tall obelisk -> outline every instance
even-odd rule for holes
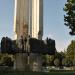
[[[29,35],[33,38],[40,39],[41,41],[43,34],[43,0],[15,0],[15,8],[14,13],[15,11],[14,16],[14,30],[16,39],[18,40],[22,37],[20,36],[27,37]],[[26,61],[27,60],[27,56],[25,56],[24,57],[25,54],[22,55],[21,53],[16,53],[16,69],[18,69],[22,70],[23,69],[24,70],[26,65],[25,61],[25,57],[26,57]],[[29,63],[29,57],[28,59],[28,65]]]
[[[18,40],[22,35],[26,37],[29,35],[34,38],[41,39],[42,39],[43,33],[43,0],[15,0],[15,7],[14,22],[14,31],[16,32],[16,36]]]
[[[15,8],[14,21],[14,31],[16,32],[17,38],[18,39],[22,36],[28,36],[28,32],[29,18],[29,0],[15,0]]]
[[[41,40],[43,35],[43,0],[32,0],[32,37],[34,37]]]

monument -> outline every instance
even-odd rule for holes
[[[36,38],[37,39],[42,40],[43,32],[43,0],[15,0],[15,4],[14,15],[14,25],[15,39],[19,41],[22,35],[23,37],[24,38],[28,38],[29,35],[31,38]],[[42,69],[40,68],[41,62],[38,60],[41,60],[41,55],[32,53],[28,55],[26,54],[28,53],[16,53],[15,57],[16,69],[22,70],[26,70],[27,68],[28,67],[33,68],[33,65],[35,65],[35,62],[38,66],[36,67],[38,67],[36,71],[40,71]]]
[[[32,38],[36,38],[41,40],[43,35],[43,0],[15,0],[15,8],[14,13],[15,11],[14,16],[14,27],[15,37],[16,39],[20,39],[21,36],[24,35],[22,36],[27,37],[29,34]]]

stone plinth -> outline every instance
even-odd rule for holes
[[[27,54],[28,53],[17,53],[15,57],[15,66],[17,70],[21,70],[21,71],[25,70],[23,71],[29,71],[27,70],[32,71],[41,71],[42,61],[42,55],[38,54],[36,54],[30,53],[29,58]]]

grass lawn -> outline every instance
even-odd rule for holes
[[[0,75],[75,75],[75,72],[68,72],[70,71],[66,72],[51,72],[47,73],[41,72],[30,72],[18,71],[0,71]]]

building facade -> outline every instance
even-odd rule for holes
[[[14,27],[15,37],[16,39],[20,39],[21,36],[27,37],[29,35],[34,38],[41,39],[42,39],[43,33],[43,0],[15,0],[15,8],[14,13],[15,11],[14,16]]]

